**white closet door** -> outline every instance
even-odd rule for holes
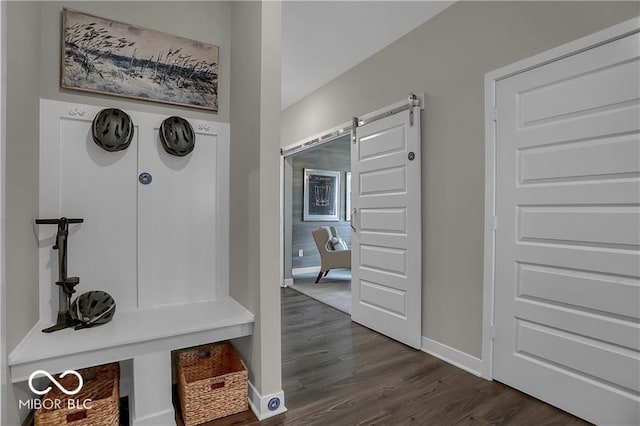
[[[640,140],[639,35],[635,34],[505,79],[497,83],[497,204],[494,378],[594,423],[612,425],[636,425],[640,423]]]

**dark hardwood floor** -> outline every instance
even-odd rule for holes
[[[250,411],[211,422],[210,426],[233,425],[466,425],[554,425],[585,424],[581,420],[500,383],[484,380],[426,354],[403,345],[352,322],[349,316],[290,289],[283,289],[282,295],[282,371],[287,413],[259,422]]]

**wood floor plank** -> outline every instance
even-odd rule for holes
[[[275,426],[280,425],[346,425],[533,425],[577,425],[586,423],[562,411],[500,383],[484,380],[420,351],[415,350],[352,322],[349,316],[290,289],[282,289],[282,371],[287,413],[259,422],[250,411],[208,423],[212,426],[247,425]]]

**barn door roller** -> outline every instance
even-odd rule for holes
[[[414,93],[410,93],[408,100],[408,106],[410,117],[409,124],[412,128],[414,124],[414,108],[420,106],[420,102],[418,98]]]
[[[369,118],[363,119],[356,117],[352,118],[352,143],[357,143],[356,131],[357,127],[370,123],[379,119],[393,115],[406,110],[409,110],[409,124],[412,128],[414,124],[414,108],[420,106],[420,100],[414,93],[410,93],[407,104],[384,112]]]

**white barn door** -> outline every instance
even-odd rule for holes
[[[623,425],[640,424],[640,106],[639,67],[640,35],[636,33],[499,81],[496,87],[496,201],[497,221],[496,244],[494,378],[594,423]]]
[[[351,148],[352,196],[352,320],[392,338],[415,348],[421,347],[421,188],[420,123],[419,109],[415,107],[415,112],[402,111],[355,128],[356,139]],[[415,113],[415,120],[409,117]]]

